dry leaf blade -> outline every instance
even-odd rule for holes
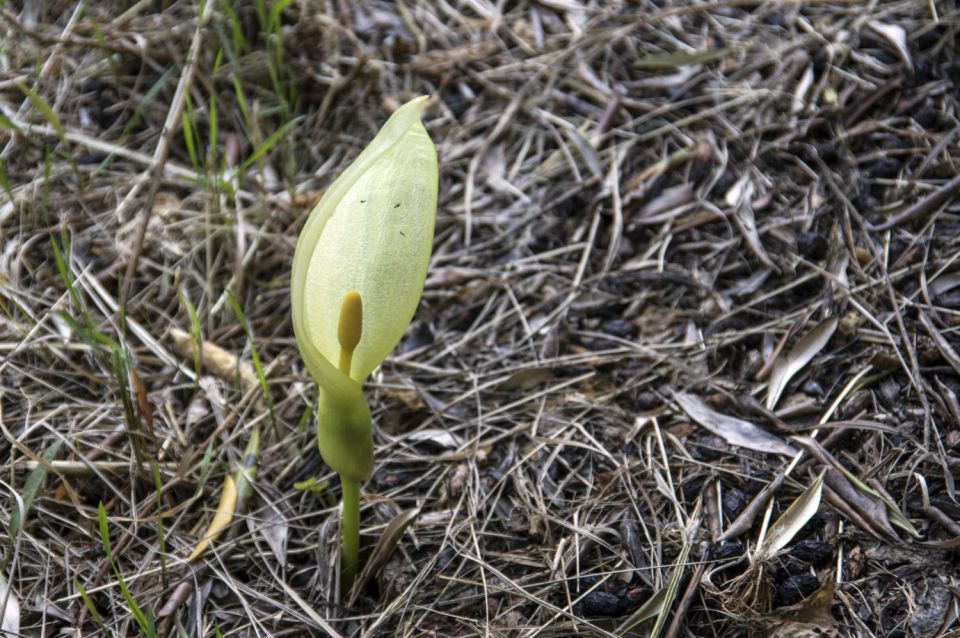
[[[714,434],[721,437],[732,445],[762,452],[787,455],[791,456],[797,453],[796,449],[778,437],[749,422],[717,412],[711,409],[697,396],[674,391],[673,396],[675,400],[689,417]]]
[[[755,556],[757,562],[765,561],[787,546],[801,529],[819,511],[823,486],[824,472],[821,472],[811,485],[784,511],[771,527],[768,534],[758,547]]]
[[[821,322],[799,340],[793,348],[786,355],[781,354],[775,362],[771,373],[766,404],[767,409],[773,410],[790,380],[802,369],[825,347],[836,330],[838,323],[838,317],[831,317]]]

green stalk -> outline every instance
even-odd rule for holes
[[[345,592],[349,591],[352,586],[356,576],[359,562],[359,503],[360,483],[341,477],[342,499],[342,582]]]

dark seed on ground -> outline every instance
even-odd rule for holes
[[[798,603],[816,591],[819,587],[820,583],[816,576],[807,573],[790,576],[780,583],[777,587],[774,599],[774,607],[780,607],[793,605]]]
[[[794,545],[789,551],[789,555],[797,559],[817,566],[821,566],[831,559],[833,555],[833,548],[829,543],[819,540],[802,540]]]
[[[623,604],[621,598],[609,593],[600,591],[594,591],[589,593],[583,598],[579,604],[580,608],[580,613],[587,616],[616,616],[623,612]]]

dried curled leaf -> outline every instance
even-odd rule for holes
[[[767,409],[773,410],[787,385],[794,375],[809,363],[827,344],[838,326],[838,317],[831,317],[821,322],[797,342],[795,346],[785,355],[781,354],[774,363],[770,379],[766,404]]]
[[[417,507],[401,512],[393,517],[384,530],[373,551],[360,578],[355,582],[353,596],[357,594],[367,580],[380,572],[389,560],[407,529],[417,518],[421,512],[421,508]]]
[[[245,390],[258,386],[257,374],[252,364],[241,360],[233,354],[221,347],[209,341],[203,341],[200,345],[200,350],[199,354],[202,365],[213,374],[226,381],[233,381],[239,378],[241,384]],[[193,340],[189,333],[177,328],[171,328],[170,337],[173,343],[174,351],[183,358],[188,359],[193,358]]]
[[[754,557],[756,562],[762,562],[772,557],[778,552],[789,544],[794,537],[819,510],[823,486],[824,473],[822,472],[811,485],[787,508],[770,528],[766,537],[759,545]]]
[[[225,482],[220,501],[214,516],[203,537],[186,560],[192,562],[201,556],[208,548],[231,523],[237,503],[238,493],[236,482],[232,476],[226,475]]]

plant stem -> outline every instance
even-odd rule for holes
[[[342,557],[341,561],[342,577],[342,584],[345,592],[351,588],[356,577],[359,560],[359,483],[345,478],[341,477],[342,501]]]

